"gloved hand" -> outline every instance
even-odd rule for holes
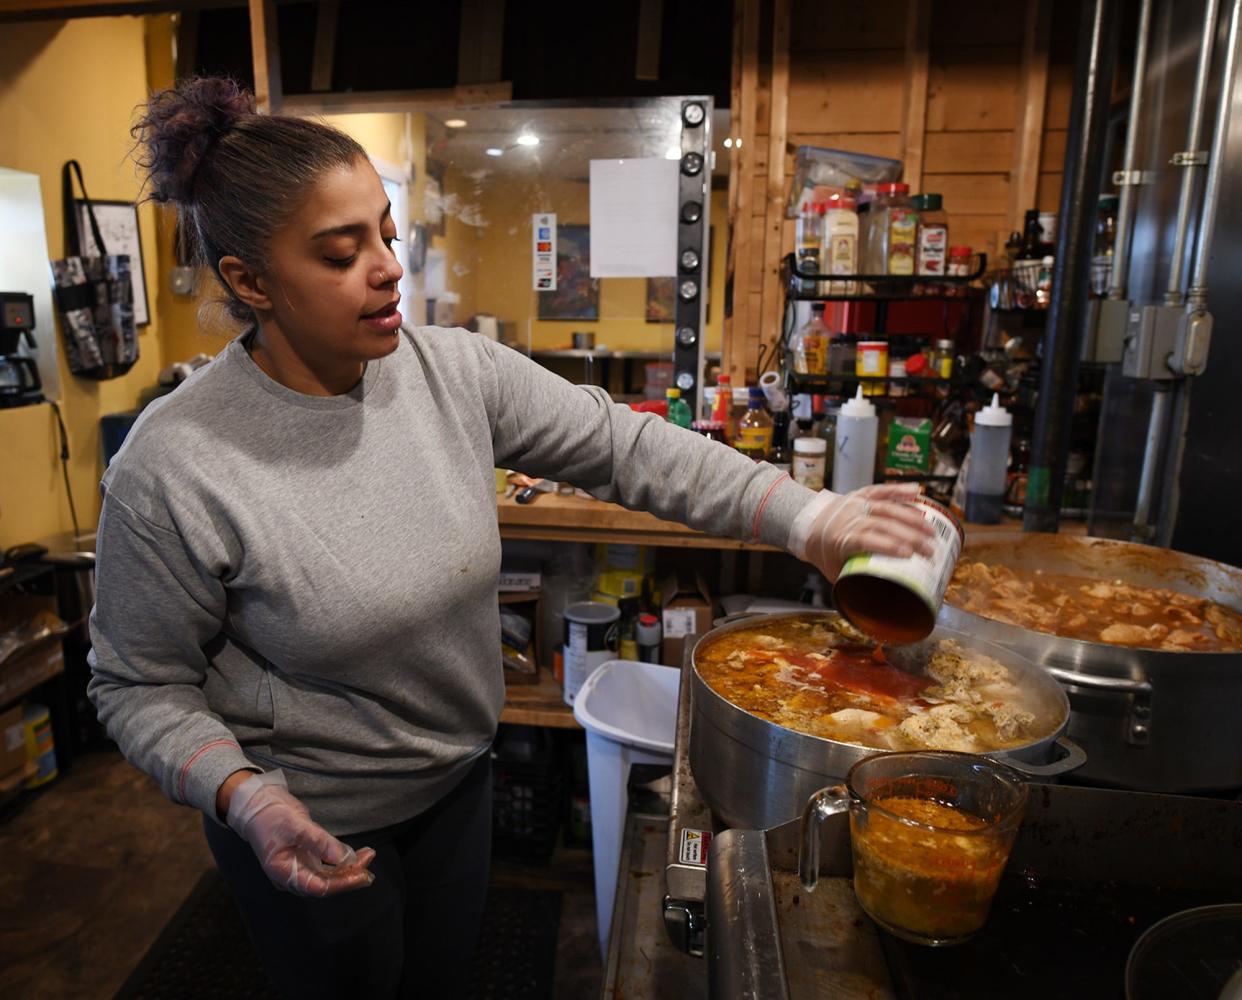
[[[251,846],[268,878],[280,889],[302,896],[323,896],[366,887],[374,881],[374,875],[366,869],[376,853],[367,847],[357,853],[312,821],[305,806],[288,791],[282,771],[253,775],[236,788],[228,805],[227,824]]]
[[[931,556],[934,529],[924,519],[920,506],[913,502],[920,494],[919,484],[876,484],[845,494],[821,491],[796,518],[790,535],[790,550],[797,557],[814,565],[834,583],[848,559],[856,554],[867,553],[906,557],[916,552]]]

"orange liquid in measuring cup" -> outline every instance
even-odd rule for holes
[[[873,918],[897,935],[926,943],[948,943],[967,938],[983,926],[1011,845],[1013,830],[983,832],[990,823],[964,810],[929,799],[892,796],[871,801],[862,815],[851,814],[855,893],[862,906]],[[901,822],[900,817],[926,826]]]

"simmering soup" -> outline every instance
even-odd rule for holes
[[[893,662],[882,648],[872,646],[847,624],[827,616],[811,620],[782,619],[728,632],[698,651],[695,664],[705,683],[728,701],[751,714],[798,732],[880,750],[938,749],[985,753],[1034,742],[1051,734],[1061,721],[1041,712],[1034,696],[1022,688],[1004,665],[948,639],[931,642],[929,656],[916,670]]]
[[[1242,650],[1242,613],[1202,597],[1161,588],[1131,586],[1119,580],[1109,581],[1082,576],[1021,569],[963,559],[958,565],[945,597],[947,602],[959,608],[998,621],[1064,637],[1134,647],[1184,652],[1232,652]]]

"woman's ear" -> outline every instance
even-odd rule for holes
[[[235,295],[246,305],[255,310],[266,310],[271,308],[271,301],[260,275],[238,257],[229,255],[221,258],[218,265],[219,272],[222,278]]]

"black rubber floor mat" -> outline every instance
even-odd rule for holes
[[[173,997],[189,1000],[279,1000],[252,949],[236,907],[217,871],[206,872],[120,989],[116,1000],[166,1000]],[[471,979],[470,996],[475,1000],[546,1000],[551,997],[561,902],[560,892],[494,888],[489,890],[482,932]]]
[[[213,869],[204,874],[118,992],[116,1000],[165,1000],[172,997],[204,1000],[280,1000],[278,993],[272,988],[253,950],[232,898],[217,871]]]
[[[471,981],[471,997],[475,1000],[546,1000],[551,997],[561,908],[561,893],[557,891],[539,891],[492,887],[489,893]]]

